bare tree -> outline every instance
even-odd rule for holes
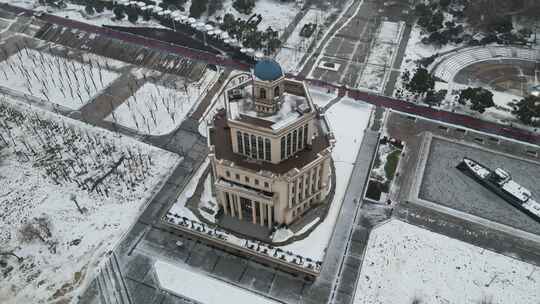
[[[31,242],[36,239],[38,239],[44,243],[47,243],[47,241],[52,235],[51,228],[52,224],[48,216],[44,215],[38,218],[35,218],[23,225],[20,230],[21,237],[24,242]]]

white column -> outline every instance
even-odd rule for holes
[[[259,207],[260,219],[259,221],[261,226],[264,226],[265,216],[265,212],[264,204],[262,202],[258,202]]]
[[[269,205],[267,206],[268,212],[268,228],[271,228],[272,224],[272,218],[273,214],[272,210],[273,212],[272,208],[273,209],[271,205]]]
[[[252,212],[252,223],[255,224],[257,223],[256,212],[256,208],[255,201],[251,200]]]
[[[230,201],[231,216],[234,217],[235,217],[235,207],[234,202],[235,204],[236,195],[231,193],[229,193]]]
[[[243,218],[241,206],[240,199],[241,198],[237,195],[235,195],[235,200],[238,213],[238,217],[241,221]]]
[[[228,203],[227,196],[228,198],[228,193],[223,191],[220,191],[221,201],[224,211],[225,215],[229,215],[229,212],[228,207],[229,209]]]

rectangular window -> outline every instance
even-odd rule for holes
[[[271,161],[271,143],[269,139],[267,137],[265,140],[265,160],[267,161]]]
[[[257,158],[257,142],[256,137],[257,136],[251,135],[251,157],[255,159]]]
[[[303,148],[303,129],[302,127],[298,129],[298,150],[302,150]]]
[[[259,180],[257,179],[254,180],[255,185],[259,185]]]
[[[243,154],[244,154],[243,144],[242,133],[239,131],[237,131],[237,139],[238,149],[238,153]]]
[[[249,137],[250,136],[246,133],[245,133],[243,134],[244,142],[244,154],[248,156],[250,155]]]
[[[245,176],[245,182],[247,183],[251,182],[250,181],[249,177]]]
[[[292,151],[294,154],[297,150],[297,130],[294,130],[293,132],[292,140],[293,142],[292,147]]]
[[[226,176],[229,177],[230,177],[230,172],[228,171],[226,171]]]
[[[265,182],[264,185],[265,188],[269,188],[269,183],[267,182]]]
[[[307,123],[304,127],[304,137],[303,142],[304,146],[306,146],[308,142],[308,127]]]
[[[264,159],[264,154],[263,141],[262,137],[259,136],[257,139],[258,157],[260,160]]]
[[[287,148],[286,152],[287,157],[291,155],[291,133],[290,133],[288,134],[287,135]]]
[[[238,174],[236,174],[235,177],[237,180],[240,180],[240,175]]]
[[[286,155],[285,157],[285,136],[281,137],[281,158],[282,160],[285,159]]]

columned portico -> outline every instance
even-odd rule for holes
[[[226,191],[219,191],[222,198],[220,201],[225,214],[226,215],[237,218],[241,220],[246,220],[254,224],[265,226],[271,229],[273,222],[273,209],[271,201],[257,200],[232,192]]]

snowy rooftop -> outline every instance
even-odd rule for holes
[[[305,96],[301,96],[286,92],[283,94],[280,108],[274,115],[263,116],[255,111],[255,106],[252,94],[252,86],[249,85],[240,90],[242,94],[243,98],[235,100],[231,100],[229,103],[229,117],[233,120],[242,121],[250,123],[277,131],[290,125],[307,113],[311,112],[312,108],[308,100]]]

